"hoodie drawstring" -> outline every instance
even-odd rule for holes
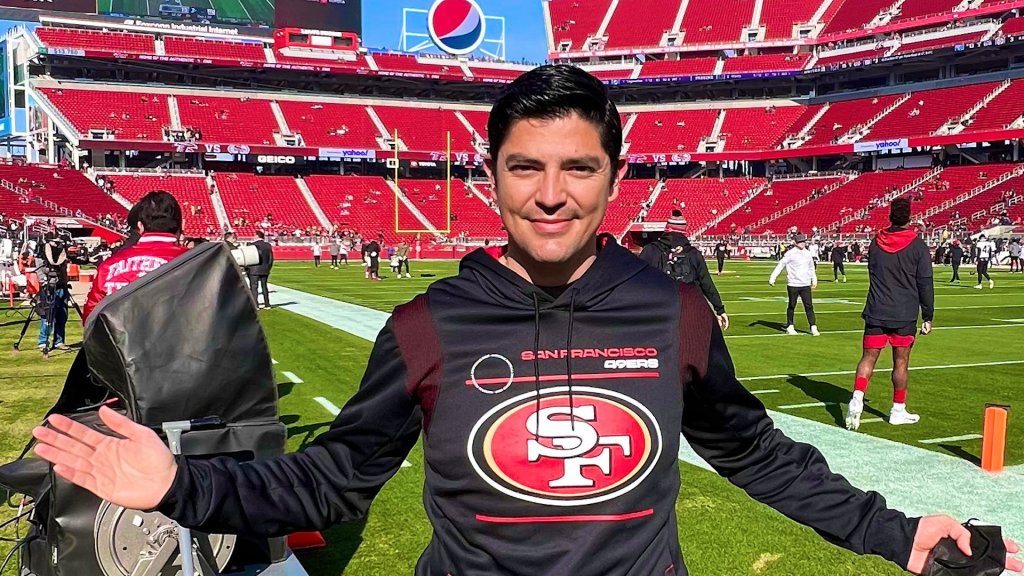
[[[573,328],[575,301],[576,291],[571,289],[570,298],[568,329],[566,343],[566,369],[568,393],[570,406],[570,418],[571,430],[575,429],[573,389],[571,358]]]
[[[535,391],[534,440],[539,442],[539,423],[541,406],[540,387],[539,352],[540,342],[540,313],[539,300],[536,293],[533,294],[535,317],[535,330],[533,350],[534,354],[533,358]]]

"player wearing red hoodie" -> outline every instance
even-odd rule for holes
[[[892,380],[894,391],[889,423],[894,425],[913,424],[919,421],[920,417],[907,411],[905,405],[907,393],[910,352],[915,340],[919,309],[923,323],[921,334],[927,334],[931,331],[934,308],[933,275],[929,250],[915,230],[907,228],[911,212],[909,199],[901,198],[892,201],[889,218],[893,226],[880,232],[870,246],[868,267],[870,281],[867,302],[862,315],[865,321],[865,333],[863,341],[863,354],[856,372],[855,388],[846,419],[847,429],[858,430],[864,403],[864,396],[879,356],[887,344],[892,346],[893,363]]]

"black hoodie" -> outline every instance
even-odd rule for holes
[[[913,229],[894,227],[879,232],[869,248],[869,289],[867,301],[862,316],[868,324],[896,328],[917,322],[919,310],[923,322],[932,321],[934,312],[934,295],[932,262],[928,247]]]
[[[361,387],[326,432],[304,451],[265,462],[240,464],[229,458],[181,461],[175,482],[159,509],[184,525],[207,531],[270,535],[323,528],[363,516],[380,488],[397,470],[422,431],[425,456],[424,507],[435,531],[416,568],[416,575],[658,575],[686,575],[679,544],[675,506],[679,491],[678,450],[682,435],[722,475],[760,501],[809,526],[831,542],[859,553],[876,553],[906,567],[918,521],[886,507],[880,494],[862,492],[831,471],[820,453],[809,445],[793,442],[776,429],[760,402],[738,383],[721,332],[697,286],[681,285],[616,245],[608,245],[585,274],[555,299],[479,250],[463,258],[459,276],[434,283],[425,294],[398,308],[376,340]]]

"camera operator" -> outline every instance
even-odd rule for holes
[[[68,267],[69,261],[66,238],[61,234],[57,233],[44,242],[40,249],[42,262],[38,270],[40,281],[40,293],[35,305],[40,316],[40,326],[37,344],[40,351],[45,353],[49,348],[51,331],[53,335],[52,349],[66,350],[65,332],[68,315],[69,286],[68,281]]]
[[[265,239],[265,233],[259,229],[256,233],[259,238],[251,244],[259,252],[259,263],[248,267],[247,273],[253,298],[259,309],[258,300],[258,288],[262,287],[265,308],[270,308],[268,285],[268,280],[273,264],[273,251],[271,246]]]
[[[131,212],[139,215],[136,230],[139,236],[135,244],[118,251],[100,265],[83,311],[83,323],[103,298],[149,272],[154,270],[181,254],[187,251],[177,243],[182,224],[182,214],[180,206],[174,197],[166,191],[154,191],[141,198]]]

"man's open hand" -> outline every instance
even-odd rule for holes
[[[63,478],[92,492],[102,499],[131,509],[146,510],[155,508],[168,492],[176,473],[176,463],[168,448],[155,432],[106,407],[99,409],[100,420],[121,437],[108,436],[61,415],[52,415],[47,419],[51,428],[39,426],[33,430],[33,436],[39,441],[34,450],[35,454],[53,464],[55,473]]]
[[[915,537],[908,567],[909,571],[915,574],[922,574],[927,567],[926,563],[931,550],[944,538],[951,538],[956,541],[958,547],[967,557],[972,555],[970,532],[956,520],[948,516],[929,516],[921,518]],[[1006,563],[1006,569],[1012,572],[1019,572],[1024,571],[1024,565],[1020,560],[1008,556],[1020,552],[1019,546],[1011,540],[1005,540],[1008,555]]]

